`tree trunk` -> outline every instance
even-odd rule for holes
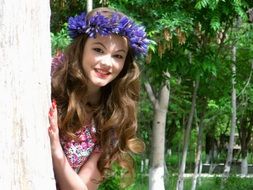
[[[238,123],[238,128],[239,136],[241,147],[241,174],[242,176],[246,176],[248,173],[248,164],[247,160],[248,154],[248,149],[251,138],[252,128],[252,124],[253,120],[252,117],[251,112],[245,112],[245,113],[240,120],[239,125]]]
[[[150,99],[153,104],[154,110],[154,115],[155,113],[153,124],[152,141],[151,139],[152,144],[151,157],[151,165],[149,173],[149,190],[165,190],[164,179],[164,173],[165,167],[164,169],[165,160],[164,162],[165,144],[165,129],[166,123],[167,107],[168,109],[170,91],[166,85],[163,86],[161,90],[159,99],[158,100],[156,99],[149,83],[145,83],[146,90],[148,93]]]
[[[93,0],[87,0],[87,12],[91,11],[93,8]]]
[[[243,157],[242,156],[241,165],[241,174],[242,176],[246,176],[248,173],[248,166],[247,155]]]
[[[184,188],[184,177],[186,162],[188,147],[189,142],[190,134],[192,123],[193,118],[195,109],[197,94],[197,92],[199,84],[199,79],[197,79],[195,84],[194,91],[192,97],[192,102],[191,109],[188,120],[187,126],[185,131],[183,145],[183,149],[182,158],[180,166],[178,179],[177,182],[177,190],[183,190]]]
[[[196,187],[198,180],[198,176],[200,173],[198,172],[202,169],[200,169],[201,165],[201,160],[202,144],[203,133],[203,129],[204,113],[201,118],[201,120],[199,126],[197,122],[196,122],[198,134],[197,141],[197,148],[195,162],[195,167],[193,176],[192,181],[192,186],[191,190],[195,190],[196,188]]]
[[[247,129],[244,125],[243,132],[241,134],[241,139],[240,137],[241,145],[242,160],[241,163],[241,174],[242,176],[246,176],[248,173],[248,160],[247,162],[248,155],[249,143],[251,142],[252,134],[253,120],[252,116],[252,112],[250,112],[248,116],[250,117],[249,122],[248,124],[247,122]],[[248,121],[247,118],[246,121]],[[241,127],[242,129],[242,126]]]
[[[239,135],[240,142],[241,148],[241,174],[242,176],[246,176],[248,173],[248,164],[247,160],[248,154],[248,150],[249,144],[251,140],[253,125],[252,111],[250,109],[248,105],[250,102],[249,103],[249,98],[243,99],[245,98],[241,98],[241,102],[238,102],[238,104],[243,104],[244,109],[237,126],[238,131]],[[245,85],[241,91],[242,92],[238,93],[238,97],[240,97],[240,95],[245,93],[244,91],[249,88],[250,88],[250,82],[252,78],[253,70],[253,60],[251,60],[251,68],[250,73]]]
[[[233,46],[232,51],[232,60],[233,62],[231,68],[232,66],[232,77],[231,81],[232,85],[232,93],[231,97],[232,101],[232,117],[231,122],[230,137],[229,141],[227,157],[225,165],[223,174],[223,178],[226,179],[229,175],[231,167],[233,156],[233,152],[234,140],[236,124],[236,90],[235,86],[236,82],[236,64],[235,66],[236,60],[236,48],[237,47]]]
[[[48,134],[47,135],[48,120],[47,116],[50,100],[50,70],[51,66],[50,31],[50,12],[49,1],[39,0],[0,0],[0,58],[1,62],[0,73],[0,119],[1,123],[0,132],[0,158],[1,162],[0,171],[0,185],[1,189],[19,190],[51,190],[55,189],[55,184],[52,167]]]

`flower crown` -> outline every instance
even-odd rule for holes
[[[122,16],[117,13],[113,13],[111,18],[106,17],[97,12],[95,15],[88,19],[86,18],[86,14],[82,13],[74,17],[70,17],[68,21],[68,26],[69,36],[73,39],[82,34],[86,34],[90,37],[95,38],[97,33],[104,36],[111,34],[116,34],[127,37],[129,41],[130,46],[134,51],[135,55],[139,56],[140,55],[144,55],[147,53],[148,47],[150,40],[147,39],[145,29],[144,27],[136,24],[136,23],[125,16]]]

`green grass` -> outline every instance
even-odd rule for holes
[[[229,177],[225,183],[224,181],[224,188],[222,189],[221,186],[222,182],[220,177],[214,176],[215,177],[202,178],[201,180],[201,184],[198,185],[196,190],[249,190],[253,190],[253,179],[251,178],[241,178],[234,176]],[[111,185],[111,187],[107,184],[106,190],[116,190],[114,189],[121,190],[147,190],[148,188],[148,175],[142,176],[140,174],[134,184],[127,188],[120,188],[119,185],[115,185],[117,184]],[[168,175],[165,180],[165,189],[168,190],[176,190],[177,176]],[[191,190],[191,178],[186,178],[184,181],[184,190]]]
[[[214,177],[205,178],[201,178],[201,184],[198,185],[196,189],[199,190],[249,190],[253,190],[253,179],[251,178],[242,178],[234,176],[229,177],[225,183],[224,181],[224,188],[222,189],[222,179],[223,178],[214,176]],[[170,183],[166,183],[166,190],[175,190],[176,188],[176,186],[177,176],[168,176],[168,181],[172,181]],[[184,190],[191,190],[192,179],[190,178],[186,178],[184,182]]]

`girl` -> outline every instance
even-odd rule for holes
[[[131,157],[131,153],[139,153],[143,151],[145,145],[136,136],[137,125],[136,110],[136,105],[139,95],[139,70],[134,60],[138,57],[144,55],[147,51],[149,41],[143,28],[123,14],[108,8],[96,8],[86,15],[83,13],[78,16],[69,18],[68,25],[69,35],[73,40],[62,56],[53,61],[52,70],[52,105],[49,112],[49,118],[50,126],[48,130],[50,139],[52,158],[55,175],[58,189],[65,190],[93,190],[97,189],[100,183],[115,162],[127,170],[127,174],[133,175],[133,163]]]

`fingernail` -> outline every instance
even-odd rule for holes
[[[52,105],[55,110],[56,107],[56,100],[54,98],[52,101]]]

